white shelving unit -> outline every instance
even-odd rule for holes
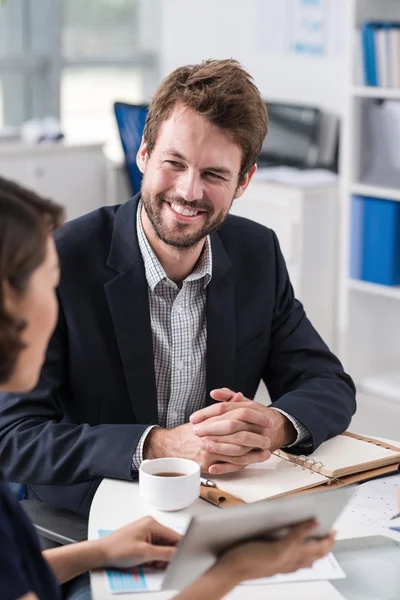
[[[382,87],[362,86],[352,86],[352,95],[355,97],[365,98],[386,99],[400,100],[400,88],[386,88]]]
[[[360,183],[353,183],[350,187],[351,194],[372,197],[395,200],[400,202],[400,188],[392,188]]]
[[[341,186],[340,193],[341,217],[339,315],[339,355],[345,367],[355,380],[358,390],[358,412],[353,423],[353,428],[382,435],[391,430],[395,416],[400,419],[400,287],[392,287],[351,279],[349,275],[351,223],[351,201],[353,195],[358,195],[400,201],[400,187],[393,187],[393,182],[382,180],[376,181],[366,176],[364,158],[367,146],[363,137],[362,115],[366,104],[384,100],[400,100],[400,89],[359,86],[360,52],[359,26],[366,21],[400,21],[400,0],[348,0],[346,7],[347,14],[343,15],[348,25],[345,43],[348,59],[348,100],[343,122],[341,146]],[[383,410],[389,406],[390,410]]]

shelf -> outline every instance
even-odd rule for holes
[[[362,293],[400,300],[400,286],[389,286],[372,283],[355,279],[350,278],[346,281],[348,286],[351,290],[355,290]]]
[[[357,391],[359,392],[378,399],[380,398],[400,404],[400,364],[398,369],[392,370],[374,375],[368,376],[357,382]]]
[[[369,86],[355,86],[352,88],[352,92],[355,97],[366,98],[384,99],[391,100],[400,100],[400,88],[389,88]]]
[[[374,197],[391,200],[400,201],[400,188],[389,188],[359,183],[353,183],[350,187],[351,194],[370,197]]]

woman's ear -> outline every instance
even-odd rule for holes
[[[7,314],[14,318],[19,318],[19,312],[21,308],[21,299],[17,292],[13,288],[8,281],[3,281],[2,285],[3,305],[5,310]]]

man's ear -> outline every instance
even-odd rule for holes
[[[257,169],[257,167],[255,163],[239,182],[235,192],[235,194],[234,199],[238,198],[243,195],[255,173]]]
[[[136,156],[136,162],[139,169],[143,174],[145,173],[147,164],[148,156],[148,148],[147,143],[144,139],[144,137],[142,137],[141,144]]]

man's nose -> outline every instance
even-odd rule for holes
[[[178,180],[176,188],[176,195],[184,199],[188,202],[192,202],[198,200],[202,200],[203,196],[203,184],[200,175],[192,171],[188,171],[182,172]]]

